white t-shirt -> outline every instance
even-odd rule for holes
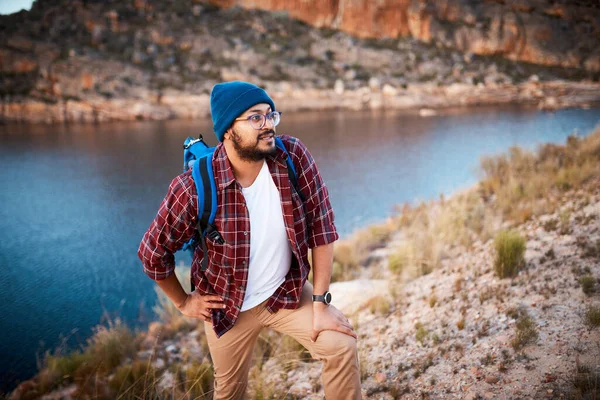
[[[245,311],[254,307],[270,297],[284,281],[290,267],[292,254],[285,227],[281,205],[280,194],[273,180],[265,161],[257,177],[251,186],[242,189],[250,217],[250,259],[247,286],[241,311]]]

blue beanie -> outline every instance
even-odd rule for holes
[[[251,83],[239,81],[233,81],[216,84],[212,89],[210,102],[211,108],[211,113],[214,126],[214,131],[219,141],[223,142],[224,133],[232,124],[234,120],[251,107],[260,103],[266,103],[270,105],[272,111],[275,111],[275,106],[273,101],[263,89]]]

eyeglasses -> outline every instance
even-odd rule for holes
[[[240,121],[249,120],[250,124],[254,129],[258,130],[262,129],[265,125],[267,120],[271,123],[273,127],[278,125],[281,119],[281,112],[277,111],[274,111],[267,114],[254,114],[247,117],[238,118],[233,121]]]

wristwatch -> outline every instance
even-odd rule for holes
[[[322,295],[313,295],[312,298],[313,302],[322,302],[327,305],[328,305],[331,303],[332,297],[331,293],[327,291]]]

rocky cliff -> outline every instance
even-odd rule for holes
[[[211,0],[215,4],[227,7],[238,5],[243,7],[287,11],[292,16],[315,26],[339,29],[362,38],[396,38],[400,36],[410,36],[426,43],[435,42],[461,51],[482,55],[495,55],[535,64],[585,69],[591,71],[600,71],[600,5],[597,1],[543,0],[493,0],[489,1],[467,0],[385,0],[381,1],[357,0],[326,0],[317,2],[266,0]]]
[[[600,101],[600,71],[595,71],[592,54],[580,59],[587,67],[566,68],[533,64],[495,56],[478,56],[471,48],[451,47],[438,30],[452,25],[421,18],[418,39],[429,38],[429,43],[404,35],[414,31],[413,2],[372,10],[367,2],[316,2],[309,8],[306,2],[280,2],[289,6],[290,12],[282,12],[275,2],[245,3],[248,7],[260,5],[270,11],[232,7],[233,1],[217,5],[197,0],[151,0],[99,1],[37,0],[30,11],[0,17],[0,121],[54,122],[184,118],[198,118],[209,116],[209,92],[215,82],[238,79],[252,81],[266,88],[284,110],[347,108],[355,110],[366,109],[442,107],[486,104],[524,103],[551,107],[591,104]],[[583,26],[591,29],[588,40],[577,39],[577,44],[566,45],[559,40],[548,52],[567,46],[570,53],[581,54],[595,47],[593,22],[585,22],[598,12],[593,6],[584,22],[565,26],[564,41],[574,40]],[[473,26],[466,24],[454,32],[463,32],[465,45],[480,35],[488,44],[490,32],[479,28],[483,6],[471,6]],[[409,25],[397,24],[398,32],[377,21],[397,14],[398,21],[408,18]],[[449,1],[444,15],[466,15],[460,7],[451,13]],[[376,32],[388,38],[360,38],[367,32]],[[567,65],[577,57],[563,56],[560,61]],[[310,16],[315,27],[302,22]],[[363,14],[364,26],[358,23],[358,16]],[[364,12],[358,13],[358,5],[364,3]],[[485,4],[491,9],[507,6]],[[497,23],[489,19],[489,29]]]

